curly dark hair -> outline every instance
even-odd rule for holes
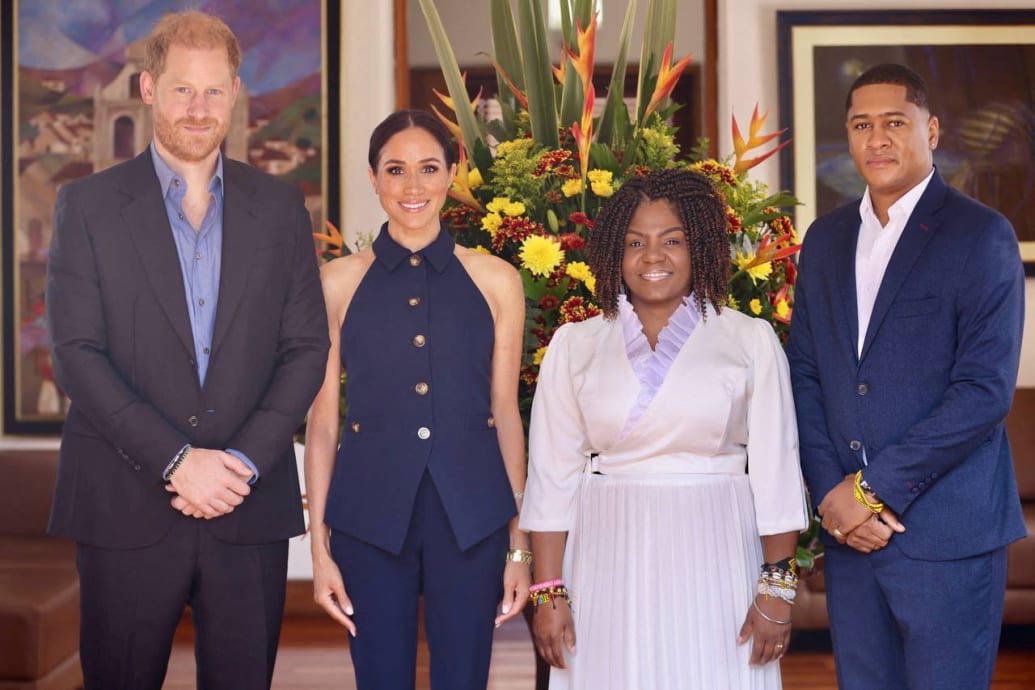
[[[691,290],[702,316],[706,315],[706,303],[711,304],[716,313],[720,312],[727,299],[730,261],[727,231],[726,200],[705,175],[686,169],[676,168],[651,172],[627,181],[603,207],[590,234],[588,246],[588,263],[596,278],[596,297],[607,319],[614,320],[618,313],[618,297],[622,289],[622,266],[625,238],[632,216],[643,201],[664,199],[669,202],[684,228],[690,255],[691,275]]]

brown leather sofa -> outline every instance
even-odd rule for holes
[[[1007,586],[1003,623],[1009,625],[1035,625],[1035,420],[1035,388],[1019,388],[1016,392],[1014,402],[1007,420],[1007,426],[1024,515],[1028,530],[1028,537],[1010,545],[1008,552]],[[800,588],[794,612],[795,628],[799,630],[827,629],[826,599],[821,567],[819,572],[806,578]]]
[[[47,536],[45,532],[56,474],[57,451],[0,451],[0,690],[65,690],[83,687],[79,661],[79,588],[74,544]]]

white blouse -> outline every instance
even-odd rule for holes
[[[710,308],[683,344],[655,396],[623,436],[627,418],[640,391],[640,383],[628,359],[622,324],[599,316],[583,322],[564,325],[556,331],[541,365],[538,386],[532,409],[529,442],[529,472],[520,524],[523,529],[537,531],[569,531],[574,523],[575,499],[583,472],[677,474],[748,474],[753,493],[759,534],[764,535],[803,529],[807,523],[807,507],[799,463],[795,414],[786,358],[770,324],[729,309],[717,314]]]

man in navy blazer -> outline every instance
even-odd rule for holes
[[[932,164],[940,126],[929,110],[925,83],[911,69],[898,65],[877,65],[858,78],[848,94],[846,124],[851,155],[868,186],[864,197],[817,220],[808,231],[802,252],[788,351],[797,412],[804,476],[824,522],[827,599],[840,689],[974,689],[989,686],[997,650],[1005,589],[1006,545],[1026,535],[1004,425],[1015,388],[1023,323],[1023,272],[1014,231],[1004,216],[947,186]]]
[[[50,532],[76,540],[81,587],[81,656],[86,690],[158,690],[162,687],[174,632],[187,604],[195,627],[198,688],[251,690],[270,686],[284,603],[288,538],[304,530],[292,436],[323,379],[328,347],[328,330],[307,212],[298,189],[219,154],[239,85],[240,48],[225,23],[197,11],[163,17],[147,41],[146,70],[139,76],[142,99],[152,107],[153,144],[137,158],[64,186],[58,196],[48,272],[47,311],[57,380],[72,402],[64,427]]]

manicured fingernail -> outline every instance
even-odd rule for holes
[[[501,608],[503,614],[508,614],[511,609],[511,605],[509,604],[503,604]]]
[[[350,616],[354,615],[354,611],[353,607],[350,605],[345,607],[345,613]]]

